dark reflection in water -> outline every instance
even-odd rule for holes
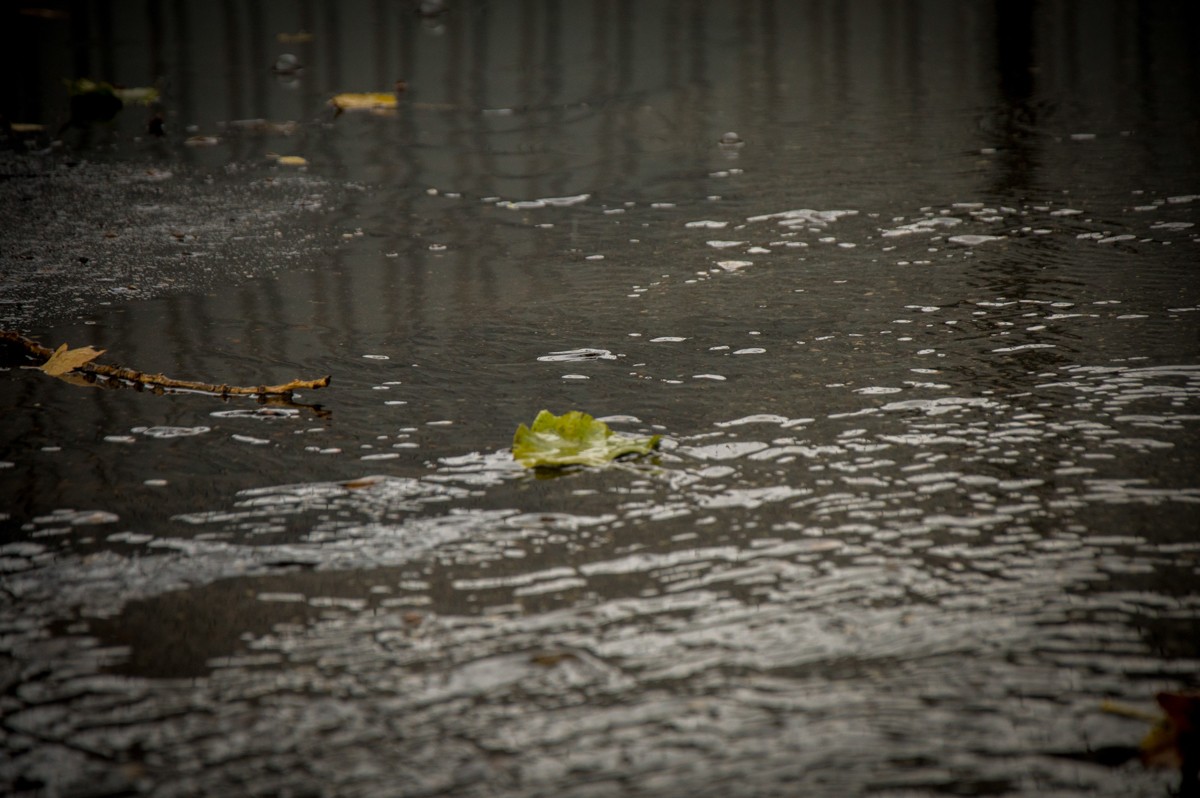
[[[999,74],[1000,117],[997,146],[1005,168],[998,176],[997,193],[1021,197],[1030,187],[1030,175],[1036,168],[1033,139],[1037,122],[1034,100],[1035,63],[1033,45],[1035,3],[1019,0],[1013,3],[999,2],[995,3],[997,70]]]
[[[4,11],[2,115],[14,129],[0,163],[0,318],[50,344],[98,345],[112,362],[189,379],[250,385],[333,374],[333,385],[290,406],[78,386],[46,377],[6,350],[0,382],[0,652],[0,785],[16,794],[707,795],[1021,794],[1160,795],[1180,777],[1131,763],[1145,724],[1101,710],[1105,699],[1152,711],[1154,692],[1197,686],[1200,552],[1192,509],[1200,499],[1200,319],[1195,12],[1188,4],[873,2],[455,2],[424,16],[409,2],[109,3]],[[542,410],[586,409],[624,433],[663,433],[661,452],[601,469],[529,474],[506,451],[514,429]],[[83,77],[161,89],[157,105],[126,107],[110,122],[70,124],[63,80]],[[387,92],[405,81],[394,112],[333,112],[337,92]]]

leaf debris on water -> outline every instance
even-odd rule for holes
[[[331,381],[329,375],[313,380],[294,380],[280,385],[236,386],[175,379],[162,374],[150,374],[133,369],[91,362],[107,350],[97,350],[89,346],[71,349],[65,343],[52,350],[14,331],[0,331],[0,338],[23,346],[30,354],[46,361],[38,368],[48,374],[65,379],[77,371],[139,386],[146,386],[159,391],[170,390],[218,394],[222,396],[238,395],[259,397],[280,396],[290,398],[294,391],[327,387]]]
[[[45,363],[38,368],[51,376],[60,376],[76,369],[90,362],[102,354],[107,350],[98,350],[90,346],[71,349],[64,343],[57,348]]]
[[[661,435],[634,437],[617,435],[604,423],[583,412],[573,410],[558,417],[547,410],[541,410],[530,427],[521,424],[514,435],[512,448],[514,459],[529,468],[575,465],[601,466],[625,454],[648,454],[659,445]]]
[[[387,111],[397,109],[398,99],[394,93],[380,93],[341,93],[333,96],[328,102],[339,112],[361,110],[374,111]]]

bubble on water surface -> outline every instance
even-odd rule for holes
[[[726,381],[726,377],[722,375],[710,373],[704,373],[692,375],[692,379],[700,379],[718,381]]]
[[[679,446],[679,451],[702,460],[727,460],[739,458],[768,448],[768,444],[755,441],[746,441],[742,442],[725,442],[701,446]]]
[[[705,243],[711,247],[721,249],[730,248],[743,245],[747,242],[743,241],[726,240],[710,240]]]
[[[378,354],[364,354],[361,356],[365,359],[382,360],[390,360],[390,356]]]
[[[297,593],[275,592],[260,592],[255,595],[256,600],[266,602],[299,603],[304,603],[308,600],[303,594]]]
[[[234,434],[230,436],[232,440],[253,445],[267,445],[271,443],[270,440],[258,438],[250,436],[238,434]]]
[[[650,339],[650,342],[658,343],[661,342],[682,342],[688,340],[686,337],[668,336],[662,336]]]
[[[967,409],[998,409],[1002,406],[996,401],[978,397],[943,397],[934,399],[916,399],[893,402],[883,405],[881,409],[885,411],[898,411],[915,410],[920,411],[930,416],[935,416],[953,412],[960,412]]]
[[[641,419],[636,416],[625,414],[616,414],[596,417],[596,421],[601,421],[610,424],[618,423],[627,424],[642,424]]]
[[[723,422],[717,422],[714,426],[721,428],[741,426],[749,424],[775,424],[784,428],[788,428],[805,424],[812,423],[815,419],[810,417],[792,418],[775,414],[754,414]]]
[[[106,537],[106,540],[112,542],[122,542],[135,545],[149,542],[154,539],[153,535],[124,531],[119,533],[115,533]]]
[[[598,360],[616,360],[618,356],[606,349],[586,348],[557,351],[538,357],[537,360],[541,362],[568,362]]]
[[[131,431],[149,438],[167,439],[196,436],[210,432],[212,428],[207,426],[184,427],[180,426],[155,426],[153,427],[133,427]]]
[[[299,417],[300,411],[295,408],[265,407],[243,408],[229,410],[213,411],[208,415],[218,418],[231,418],[265,420],[274,420]]]
[[[1004,236],[977,235],[973,234],[959,235],[951,236],[947,239],[949,242],[969,246],[973,246],[994,241],[1004,240]]]
[[[729,222],[725,221],[707,220],[687,221],[684,227],[695,228],[720,229],[728,226]]]
[[[962,220],[956,217],[944,216],[924,219],[905,225],[890,229],[881,230],[881,237],[890,238],[921,233],[931,233],[940,227],[952,227],[961,224]]]
[[[791,228],[810,226],[822,228],[847,216],[858,215],[858,210],[831,210],[798,209],[774,213],[747,217],[748,222],[757,222],[771,220],[776,220],[780,226]]]
[[[1056,345],[1049,344],[1030,343],[1032,344],[1026,344],[993,349],[992,352],[999,353],[1010,353],[1031,350],[1057,348]]]
[[[116,513],[100,510],[84,510],[58,509],[47,515],[32,518],[33,523],[41,525],[48,525],[67,524],[73,526],[81,526],[98,525],[118,522],[120,518]]]
[[[586,193],[577,195],[557,197],[549,197],[532,200],[514,201],[497,201],[496,206],[516,210],[535,209],[549,207],[565,207],[583,203],[590,199],[591,194]]]

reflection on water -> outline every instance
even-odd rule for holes
[[[40,315],[7,303],[45,339],[106,347],[113,361],[200,381],[254,384],[332,373],[333,385],[294,407],[77,387],[4,361],[0,529],[0,646],[7,656],[0,784],[29,793],[524,795],[1160,794],[1179,777],[1124,764],[1145,727],[1099,710],[1106,698],[1149,709],[1154,691],[1194,686],[1200,667],[1200,547],[1193,511],[1200,498],[1200,292],[1197,287],[1196,57],[1184,8],[1020,3],[453,3],[429,17],[402,3],[73,6],[69,22],[24,13],[13,27],[44,53],[7,108],[52,124],[59,77],[88,75],[136,86],[162,80],[167,137],[146,139],[142,112],[126,108],[113,124],[64,131],[65,146],[95,169],[157,169],[128,218],[54,226],[63,253],[86,244],[102,271],[129,260],[120,295],[54,262],[23,227],[2,235],[29,258],[6,279],[36,286],[51,273],[64,304]],[[661,451],[602,469],[533,473],[512,462],[507,443],[541,409],[585,409],[623,432],[663,434]],[[395,113],[334,113],[324,102],[336,91],[387,91],[399,77],[408,84]],[[276,184],[289,192],[223,235],[219,198],[268,197]],[[177,245],[205,255],[206,279],[179,264]],[[304,157],[307,168],[287,172],[267,152]],[[22,190],[6,184],[1,205],[10,219]],[[270,70],[287,53],[302,69]]]

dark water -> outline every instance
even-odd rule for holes
[[[1200,279],[1200,60],[1189,3],[597,3],[459,2],[428,18],[406,3],[77,4],[65,18],[7,12],[8,57],[24,65],[6,95],[5,118],[49,126],[3,162],[4,322],[46,342],[106,347],[105,361],[188,379],[251,385],[332,374],[332,385],[289,406],[67,385],[4,357],[0,543],[0,785],[28,795],[1164,795],[1179,775],[1118,763],[1147,726],[1101,710],[1106,698],[1151,712],[1155,691],[1195,687],[1200,677]],[[536,476],[511,462],[511,433],[541,409],[590,411],[623,432],[661,432],[661,453],[606,468]],[[161,86],[160,108],[126,107],[112,122],[69,126],[64,77]],[[331,112],[332,94],[387,90],[408,83],[395,113]],[[304,66],[296,75],[270,71],[284,52]],[[268,153],[306,158],[304,168],[279,165]],[[153,114],[163,114],[166,137],[146,134]]]

